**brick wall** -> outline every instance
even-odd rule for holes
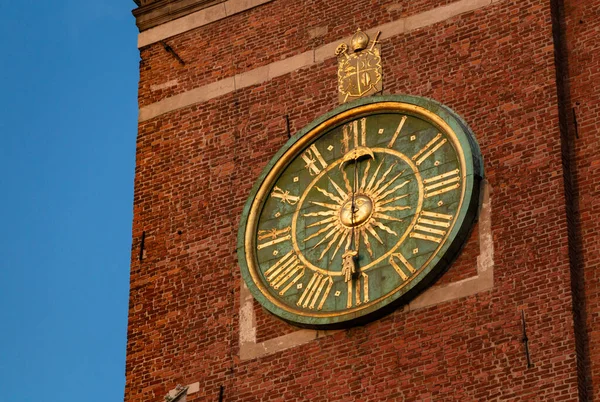
[[[246,360],[239,359],[240,276],[235,251],[239,216],[253,183],[275,152],[287,141],[285,114],[294,132],[337,105],[336,62],[334,58],[254,86],[248,87],[141,122],[138,134],[125,401],[162,401],[165,394],[179,384],[200,383],[199,391],[186,397],[188,401],[216,400],[223,385],[225,401],[448,400],[578,400],[576,341],[573,325],[571,279],[561,137],[550,3],[542,0],[518,1],[499,1],[472,12],[382,41],[386,94],[406,93],[434,98],[461,114],[476,134],[484,159],[487,179],[492,189],[492,230],[494,250],[494,289],[418,310],[399,310],[368,325],[342,331],[269,356]],[[365,29],[444,5],[451,1],[275,1],[166,40],[187,63],[182,67],[157,43],[141,49],[140,102],[141,106],[345,37],[359,27]],[[593,269],[598,263],[598,223],[592,218],[599,187],[592,178],[600,174],[600,164],[595,162],[598,92],[591,84],[600,71],[585,64],[599,57],[593,31],[597,29],[598,2],[593,6],[567,8],[567,34],[574,36],[570,76],[586,77],[588,84],[571,85],[571,102],[579,101],[579,136],[573,147],[581,231],[585,240],[586,305],[598,309]],[[461,257],[438,283],[446,283],[473,276],[479,248],[478,237],[472,235]],[[268,339],[295,330],[256,306],[257,340]],[[522,339],[521,310],[526,312],[533,368],[527,368]],[[138,261],[142,232],[146,232],[144,260]],[[595,314],[587,314],[587,325],[593,329]],[[598,365],[588,364],[591,373],[599,376]],[[580,13],[589,24],[573,23]]]

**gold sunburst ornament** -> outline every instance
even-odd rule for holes
[[[331,202],[308,201],[312,204],[320,208],[320,211],[302,214],[306,217],[319,217],[316,222],[308,224],[306,228],[321,227],[318,231],[303,239],[305,243],[315,238],[319,241],[310,248],[315,249],[328,240],[317,261],[322,261],[326,254],[333,248],[328,264],[334,261],[338,252],[343,245],[345,251],[351,250],[357,252],[361,244],[365,247],[370,257],[374,257],[371,245],[370,237],[383,245],[383,240],[375,229],[379,229],[391,235],[398,237],[397,233],[383,222],[388,221],[403,222],[400,218],[393,216],[395,212],[404,211],[412,208],[407,205],[392,205],[409,196],[408,192],[400,195],[401,190],[410,183],[411,179],[399,180],[407,169],[397,172],[398,163],[393,163],[380,175],[380,171],[386,159],[384,155],[374,171],[370,174],[371,166],[371,160],[367,161],[363,172],[358,167],[358,158],[354,159],[353,168],[354,178],[352,186],[345,171],[342,173],[343,183],[341,187],[332,177],[327,177],[336,193],[333,194],[315,184],[314,189],[326,196]],[[340,169],[344,168],[347,155],[340,165]],[[367,156],[374,159],[375,155],[371,151]],[[352,157],[358,154],[353,151],[348,153]]]
[[[367,118],[359,118],[341,127],[340,132],[339,151],[342,156],[326,166],[321,163],[319,173],[313,176],[297,202],[291,225],[292,245],[300,261],[312,270],[330,276],[343,276],[348,282],[348,268],[339,271],[338,266],[351,267],[349,255],[356,253],[353,257],[359,268],[352,271],[353,276],[357,271],[364,275],[377,264],[389,257],[396,244],[402,242],[408,234],[407,229],[421,208],[424,191],[419,171],[415,163],[405,155],[389,147],[367,146]],[[319,163],[315,155],[316,147],[304,153],[303,158],[307,170]]]

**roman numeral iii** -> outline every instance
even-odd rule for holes
[[[453,216],[446,214],[422,211],[417,219],[417,223],[410,234],[410,237],[439,243],[441,242],[443,238],[447,233],[447,229],[450,227]]]
[[[459,169],[456,169],[427,179],[423,179],[424,188],[425,192],[424,197],[427,198],[441,194],[459,188],[461,179]]]

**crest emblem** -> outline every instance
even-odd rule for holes
[[[351,52],[349,52],[348,46],[344,43],[340,44],[335,51],[338,58],[338,77],[339,99],[340,103],[344,103],[359,98],[372,95],[382,91],[382,73],[380,47],[377,42],[381,32],[378,32],[374,41],[370,42],[368,35],[359,29],[358,29],[351,39]]]

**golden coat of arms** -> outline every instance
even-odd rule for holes
[[[335,51],[338,58],[338,76],[339,98],[340,103],[344,103],[362,97],[368,96],[382,91],[382,73],[380,47],[377,43],[380,33],[379,31],[375,39],[369,45],[369,38],[367,34],[358,29],[351,39],[351,52],[348,52],[348,46],[344,43],[340,44]]]

